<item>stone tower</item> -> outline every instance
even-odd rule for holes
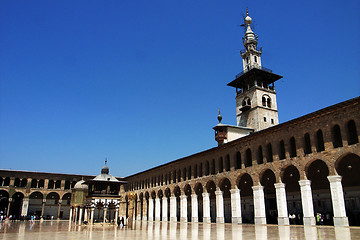
[[[262,49],[257,47],[258,36],[252,31],[251,26],[252,20],[247,11],[247,15],[244,20],[244,25],[246,29],[245,35],[243,39],[245,49],[240,51],[243,62],[243,71],[237,75],[233,81],[228,84],[228,86],[236,87],[236,106],[237,126],[254,129],[255,132],[278,124],[278,113],[276,99],[276,94],[274,86],[274,82],[282,78],[282,76],[275,74],[269,69],[262,67],[261,60]]]

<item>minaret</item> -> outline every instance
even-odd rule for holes
[[[258,38],[252,30],[250,24],[251,26],[252,19],[249,15],[247,9],[247,15],[244,20],[244,24],[246,28],[245,36],[243,40],[245,49],[240,51],[243,62],[243,71],[237,75],[233,81],[228,84],[228,86],[236,87],[236,104],[237,126],[254,129],[255,132],[278,124],[278,113],[276,99],[276,94],[274,86],[274,82],[282,78],[282,76],[275,74],[269,69],[262,67],[261,60],[262,49],[257,49],[257,40]]]

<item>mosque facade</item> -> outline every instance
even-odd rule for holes
[[[7,215],[24,216],[31,214],[59,219],[69,219],[80,224],[84,221],[91,223],[98,222],[115,222],[120,216],[138,221],[163,221],[180,222],[277,224],[281,225],[298,224],[309,225],[322,224],[338,226],[360,226],[360,148],[359,141],[360,111],[360,97],[339,103],[284,123],[279,124],[275,87],[274,83],[282,77],[263,67],[261,59],[262,49],[257,46],[258,37],[251,29],[252,18],[247,14],[243,22],[246,29],[243,41],[245,49],[240,52],[243,62],[243,70],[227,85],[236,88],[236,112],[237,126],[223,124],[220,112],[218,117],[219,123],[213,128],[218,146],[135,174],[124,178],[116,178],[110,175],[106,163],[99,176],[92,176],[0,170],[0,211]]]

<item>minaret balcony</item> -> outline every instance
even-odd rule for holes
[[[219,142],[220,141],[222,141],[226,139],[227,137],[227,133],[225,132],[219,132],[215,134],[215,140]]]
[[[247,72],[254,68],[263,70],[267,72],[272,73],[272,70],[258,65],[252,65],[248,67],[250,68],[248,69],[247,69],[241,72],[235,76],[235,80],[236,79],[240,77],[246,73]]]

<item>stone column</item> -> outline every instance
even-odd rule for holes
[[[72,222],[73,213],[73,209],[74,208],[70,207],[69,220],[69,222]]]
[[[168,221],[167,216],[168,218],[168,198],[164,196],[163,195],[162,202],[162,221]]]
[[[171,195],[170,200],[170,221],[175,222],[177,221],[176,212],[176,197],[173,195]]]
[[[94,212],[95,208],[93,207],[92,206],[91,210],[90,223],[93,224],[94,222]]]
[[[84,207],[84,221],[88,222],[88,209]]]
[[[190,221],[194,222],[198,222],[198,198],[197,193],[196,195],[195,193],[191,195],[191,214],[192,220]]]
[[[259,185],[257,186],[253,186],[252,188],[253,190],[254,206],[255,224],[266,224],[266,219],[265,202],[264,195],[263,186]]]
[[[275,186],[276,194],[276,199],[278,215],[278,225],[289,225],[288,211],[287,206],[287,201],[286,197],[285,184],[283,183],[275,183],[274,186]]]
[[[144,202],[143,200],[143,221],[147,221],[148,219],[147,213],[148,207],[148,201],[146,201],[146,198]]]
[[[12,201],[12,198],[9,198],[8,200],[8,204],[6,216],[9,217],[10,210]]]
[[[149,201],[149,207],[148,214],[149,212],[148,219],[149,221],[153,221],[154,220],[153,217],[154,205],[154,201],[150,196]]]
[[[44,211],[45,203],[46,203],[46,199],[44,199],[42,200],[42,204],[41,217],[43,218]]]
[[[311,186],[311,181],[309,180],[300,180],[299,183],[300,187],[302,204],[303,214],[303,219],[304,225],[315,225],[314,210],[313,206],[313,202]]]
[[[106,219],[108,208],[106,207],[104,207],[104,211],[103,220],[104,225],[106,223]]]
[[[79,217],[78,224],[81,225],[82,223],[83,210],[84,208],[83,207],[79,207],[79,211],[80,209],[79,213]]]
[[[231,201],[232,219],[232,223],[242,223],[241,208],[241,203],[240,190],[236,187],[235,189],[231,189],[230,191],[231,195]]]
[[[57,219],[60,219],[61,206],[62,200],[60,199],[58,203],[58,210],[57,215]]]
[[[119,209],[120,208],[116,207],[115,212],[115,219],[114,222],[116,226],[119,216]]]
[[[73,223],[74,221],[76,223],[78,216],[78,207],[75,207],[74,210],[75,211]]]
[[[160,199],[161,198],[157,197],[155,199],[155,221],[160,221],[161,210],[160,207],[161,209]]]
[[[29,198],[27,197],[28,198],[23,198],[22,206],[21,211],[21,216],[27,216],[29,203]]]
[[[187,196],[183,194],[180,197],[180,221],[183,222],[187,222]]]
[[[223,193],[219,188],[215,191],[216,199],[216,223],[224,223],[224,206],[223,197]]]
[[[208,192],[204,192],[202,193],[203,199],[203,222],[206,223],[211,223],[210,212],[210,201],[209,194]]]
[[[136,220],[139,220],[137,221],[141,220],[141,210],[142,200],[138,199],[137,204],[137,213]]]
[[[336,175],[332,176],[327,177],[330,183],[331,196],[334,215],[333,220],[334,218],[334,226],[349,226],[348,219],[346,215],[345,205],[342,184],[341,185],[342,176]]]

